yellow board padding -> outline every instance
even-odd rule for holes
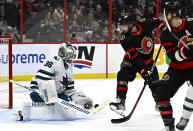
[[[23,76],[13,76],[13,80],[16,81],[31,81],[32,79],[35,75],[25,75]]]
[[[74,78],[77,79],[105,79],[106,77],[106,73],[97,73],[95,74],[74,74]],[[34,76],[35,75],[26,75],[24,76],[13,76],[13,80],[16,81],[31,81]],[[108,78],[113,79],[114,79],[118,76],[117,75],[116,73],[109,73],[108,76]],[[159,73],[160,78],[162,77],[164,73]],[[141,78],[142,77],[138,74],[137,73],[137,78]]]

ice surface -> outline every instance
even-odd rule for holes
[[[75,121],[36,121],[20,122],[14,121],[13,117],[13,113],[18,110],[23,101],[29,101],[28,91],[17,86],[14,86],[14,110],[5,110],[0,109],[0,131],[6,130],[19,131],[37,131],[35,130],[42,131],[52,130],[59,131],[59,130],[66,131],[160,131],[164,127],[161,119],[158,113],[154,111],[154,102],[151,95],[149,88],[146,89],[139,104],[130,121],[120,124],[113,124],[109,121],[113,118],[119,118],[120,116],[111,111],[108,107],[104,110],[98,114],[94,116],[86,116],[79,114],[77,115],[78,119]],[[89,96],[94,99],[94,103],[100,103],[106,98],[114,99],[116,95],[115,89],[116,89],[116,79],[96,79],[92,80],[76,80],[75,83],[77,89],[82,90]],[[140,92],[143,85],[143,79],[137,79],[133,82],[129,83],[127,99],[126,103],[127,111],[125,112],[129,112],[133,106]],[[172,103],[174,111],[174,115],[176,118],[176,124],[180,118],[183,104],[186,93],[188,88],[187,84],[184,84],[172,100]],[[193,120],[191,119],[185,131],[193,131]],[[20,84],[29,85],[29,82],[20,82]]]

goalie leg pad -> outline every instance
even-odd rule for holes
[[[31,94],[30,92],[30,97],[33,102],[44,102],[44,101],[40,95],[36,92],[32,92]]]
[[[55,81],[54,80],[50,80],[42,81],[44,80],[39,80],[38,83],[40,91],[43,93],[43,97],[46,104],[57,103],[58,101],[58,97],[56,89]]]
[[[76,111],[72,110],[73,109],[65,108],[65,107],[58,104],[51,105],[49,106],[44,103],[39,102],[35,103],[34,102],[30,103],[23,103],[23,119],[24,121],[33,120],[75,120],[76,118]]]

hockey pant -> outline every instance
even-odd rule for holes
[[[127,99],[126,98],[126,96],[128,89],[128,82],[132,82],[136,77],[136,75],[138,71],[139,70],[128,61],[129,60],[123,59],[122,63],[121,64],[121,68],[117,75],[117,90],[116,88],[117,94],[117,98],[123,100]],[[158,72],[156,67],[155,67],[153,72],[151,76],[153,81],[155,81],[159,80],[159,77]],[[153,61],[148,65],[149,69],[150,70],[153,64]],[[156,101],[157,99],[155,95],[155,94],[152,93],[154,100]],[[152,90],[154,87],[155,86],[151,86],[150,89]]]

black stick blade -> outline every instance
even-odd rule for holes
[[[111,119],[111,121],[113,124],[117,124],[125,122],[129,120],[130,120],[130,119],[132,115],[133,114],[129,114],[128,116],[122,118],[116,119]]]

